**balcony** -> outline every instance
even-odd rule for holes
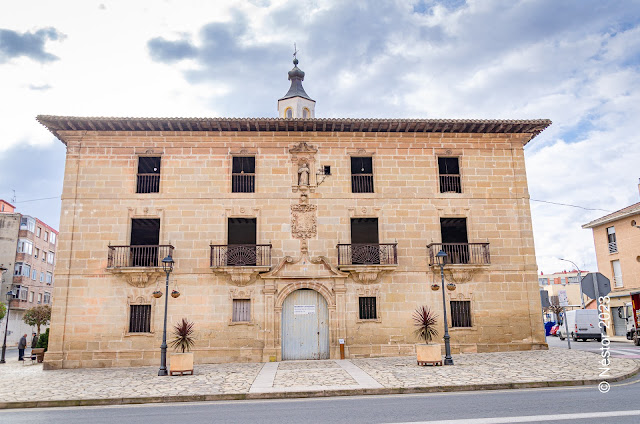
[[[255,193],[255,174],[251,173],[233,173],[232,176],[232,192],[237,193]]]
[[[374,189],[373,174],[356,174],[352,176],[352,193],[373,193]]]
[[[608,245],[608,249],[610,254],[616,253],[618,252],[617,243],[616,241],[612,242],[609,242]]]
[[[162,259],[169,255],[173,256],[174,247],[171,245],[125,245],[121,246],[109,246],[107,265],[107,271],[115,274],[124,276],[128,283],[136,287],[146,287],[156,282],[157,278],[164,274],[161,263]]]
[[[448,254],[445,260],[445,265],[479,265],[481,266],[490,265],[489,243],[432,243],[427,246],[429,261],[429,266],[437,265],[436,255],[441,249]]]
[[[461,182],[460,175],[452,174],[439,175],[440,189],[440,193],[461,193]]]
[[[244,286],[253,282],[258,274],[262,272],[268,272],[271,268],[271,244],[232,244],[230,245],[210,245],[210,267],[213,272],[224,273],[229,276],[232,284],[240,286]]]
[[[137,182],[136,193],[159,193],[160,173],[154,173],[148,174],[137,174]]]
[[[343,271],[350,271],[355,280],[363,284],[370,284],[378,281],[380,277],[383,273],[395,270],[398,264],[397,257],[397,243],[386,243],[384,244],[338,244],[338,268]]]

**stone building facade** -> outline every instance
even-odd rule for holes
[[[604,216],[583,225],[582,228],[592,229],[598,267],[598,271],[610,279],[612,291],[609,295],[611,312],[610,316],[606,316],[605,324],[609,335],[626,336],[626,323],[623,318],[626,304],[631,302],[630,293],[640,291],[640,233],[640,203],[636,203],[620,210]]]
[[[54,270],[56,258],[57,231],[39,219],[19,213],[8,203],[0,199],[0,205],[4,206],[0,212],[0,263],[6,270],[2,276],[2,284],[0,288],[0,301],[6,304],[6,295],[9,290],[13,291],[14,296],[11,302],[7,339],[7,344],[11,346],[16,345],[23,334],[27,333],[30,337],[32,331],[36,331],[36,327],[31,327],[24,323],[23,318],[26,311],[34,306],[51,304],[54,284]],[[0,339],[4,338],[5,324],[3,320],[0,330]],[[45,330],[49,326],[41,326],[41,332]]]
[[[414,351],[412,312],[420,305],[429,305],[442,317],[440,274],[433,257],[441,248],[449,254],[445,274],[451,290],[446,290],[452,352],[482,352],[546,348],[542,326],[523,146],[551,123],[546,120],[515,121],[363,119],[317,119],[311,106],[303,116],[286,117],[286,106],[302,114],[310,98],[299,96],[299,105],[285,98],[277,119],[147,119],[38,116],[38,120],[66,145],[67,152],[52,329],[44,366],[49,368],[158,365],[165,300],[151,294],[163,290],[165,278],[159,261],[170,253],[175,262],[169,285],[181,296],[168,299],[169,324],[186,317],[196,325],[195,362],[260,361],[291,359],[339,358],[342,341],[346,358],[409,354]],[[293,90],[305,75],[296,66],[289,74]]]

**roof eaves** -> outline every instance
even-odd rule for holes
[[[636,203],[636,204],[628,206],[610,214],[604,216],[596,219],[586,224],[582,225],[582,228],[585,229],[593,228],[635,215],[640,214],[640,203]],[[628,208],[632,208],[628,211],[623,211]]]

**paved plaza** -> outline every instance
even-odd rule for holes
[[[158,377],[156,367],[56,370],[43,371],[42,364],[23,365],[13,358],[6,364],[0,366],[0,408],[183,401],[362,394],[378,394],[438,391],[491,389],[499,388],[594,384],[603,380],[613,382],[634,374],[640,370],[640,361],[633,359],[613,358],[606,378],[599,377],[601,371],[601,355],[590,352],[552,348],[547,351],[534,351],[453,355],[455,366],[423,367],[417,365],[415,357],[393,357],[345,360],[295,361],[264,363],[197,364],[193,376]]]

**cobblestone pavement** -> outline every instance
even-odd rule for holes
[[[56,370],[43,372],[41,364],[23,366],[16,359],[0,366],[0,408],[3,402],[17,402],[89,399],[113,399],[153,397],[186,396],[263,393],[281,393],[294,391],[341,390],[451,386],[466,386],[476,384],[501,384],[546,382],[575,380],[579,385],[584,380],[596,380],[601,372],[601,356],[590,352],[560,349],[545,351],[534,351],[453,355],[455,366],[421,367],[417,365],[415,357],[396,357],[346,360],[296,361],[271,363],[196,364],[194,376],[157,377],[157,367]],[[637,370],[640,362],[632,359],[612,358],[608,378],[613,379],[627,375]]]

